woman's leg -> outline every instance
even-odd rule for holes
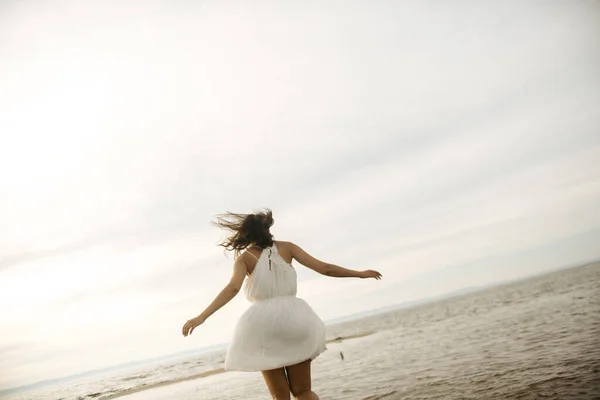
[[[262,371],[262,373],[268,388],[274,400],[290,400],[290,389],[284,368],[279,368],[277,369]]]
[[[287,373],[290,389],[296,400],[320,400],[316,393],[312,392],[311,387],[311,360],[308,360],[285,368]]]

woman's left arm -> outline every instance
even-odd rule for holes
[[[187,321],[184,325],[182,330],[183,336],[188,336],[193,332],[194,328],[202,324],[209,317],[221,308],[237,295],[241,288],[247,272],[247,268],[245,263],[241,257],[238,257],[234,264],[234,271],[229,283],[225,287],[215,298],[207,308],[198,316]]]

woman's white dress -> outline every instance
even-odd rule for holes
[[[325,350],[325,324],[305,301],[297,297],[297,277],[295,269],[279,255],[276,245],[272,246],[263,250],[252,273],[245,282],[245,294],[248,300],[253,303],[240,318],[234,331],[233,338],[228,348],[225,360],[225,369],[241,371],[261,371],[293,365],[306,360],[315,358]]]

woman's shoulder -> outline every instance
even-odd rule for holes
[[[282,252],[287,253],[293,257],[295,244],[289,241],[284,241],[276,240],[278,241],[274,241],[275,245],[280,253]]]
[[[291,242],[287,241],[283,241],[277,240],[278,241],[274,241],[275,245],[279,248],[283,248],[290,249],[291,251],[292,246],[294,246],[295,245]]]
[[[294,258],[294,253],[293,248],[294,244],[292,242],[284,241],[274,241],[277,250],[276,250],[279,255],[283,258],[286,263],[291,263]]]

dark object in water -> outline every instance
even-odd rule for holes
[[[340,351],[340,355],[342,362],[344,360],[344,356],[342,351]]]

